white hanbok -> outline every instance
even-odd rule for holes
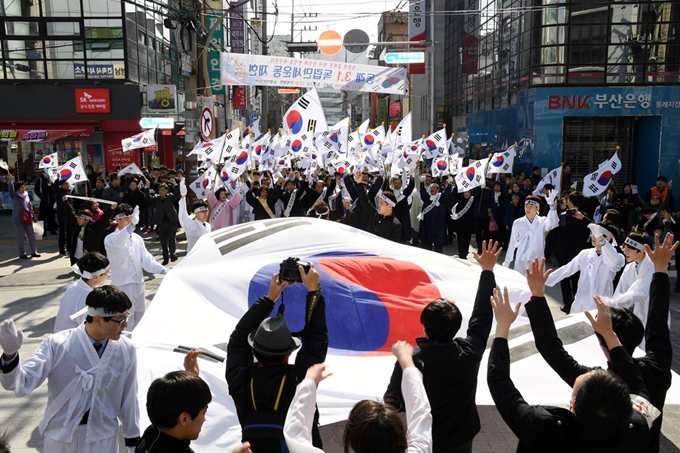
[[[609,298],[613,293],[613,281],[617,272],[625,265],[625,257],[619,253],[612,244],[606,241],[600,254],[593,248],[583,250],[570,262],[554,271],[548,278],[545,284],[551,287],[565,278],[569,277],[580,271],[577,291],[570,312],[577,313],[595,309],[596,305],[593,296],[598,295]]]
[[[646,256],[637,267],[635,262],[628,263],[623,272],[616,288],[611,298],[606,299],[607,306],[629,309],[646,325],[649,308],[649,294],[651,283],[655,268],[648,256]]]
[[[124,336],[117,341],[109,340],[100,359],[85,329],[85,324],[77,328],[63,331],[46,338],[29,358],[23,360],[10,372],[0,375],[0,385],[20,397],[30,394],[47,379],[48,393],[47,407],[38,428],[45,439],[45,452],[118,453],[119,419],[126,439],[132,439],[140,436],[139,407],[137,399],[136,358],[134,344]],[[88,424],[79,425],[83,415],[89,410]]]
[[[117,287],[128,295],[133,305],[128,323],[128,330],[132,331],[143,315],[145,310],[145,287],[143,277],[143,270],[152,273],[166,274],[168,269],[157,262],[147,250],[141,237],[134,233],[130,233],[125,229],[118,229],[106,237],[104,242],[110,263],[111,277],[111,284]]]
[[[547,233],[559,225],[559,218],[555,209],[551,209],[546,217],[537,215],[533,221],[529,221],[526,216],[516,219],[513,223],[510,237],[505,259],[504,266],[509,268],[509,264],[514,260],[514,265],[513,269],[525,276],[525,270],[530,266],[532,261],[536,258],[540,259],[544,258],[545,240]]]
[[[212,228],[210,222],[202,222],[196,219],[192,219],[188,214],[185,200],[180,200],[178,218],[181,225],[185,232],[187,239],[187,255],[191,250],[201,236],[211,232]]]
[[[54,327],[54,333],[59,332],[77,327],[83,323],[86,317],[85,313],[71,320],[71,316],[85,308],[87,296],[93,289],[81,278],[69,286],[61,300]]]

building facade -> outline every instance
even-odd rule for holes
[[[631,180],[642,187],[652,185],[658,173],[670,177],[680,155],[680,3],[650,0],[635,2],[568,0],[535,1],[505,0],[484,3],[480,0],[447,0],[447,10],[457,12],[448,16],[446,31],[446,112],[451,119],[452,131],[467,134],[471,153],[481,155],[515,142],[519,143],[516,170],[538,165],[546,171],[567,162],[577,178],[594,171],[599,163],[612,155],[618,146],[623,168],[615,179],[617,187]]]
[[[6,108],[0,109],[0,155],[25,178],[43,155],[59,152],[62,163],[80,153],[85,164],[104,165],[108,171],[132,161],[150,165],[154,151],[158,151],[162,160],[174,163],[174,154],[168,137],[158,136],[158,149],[124,154],[119,140],[141,132],[140,119],[145,103],[144,94],[148,84],[172,84],[183,90],[183,78],[180,74],[178,51],[172,31],[164,27],[164,17],[149,4],[125,2],[118,0],[56,0],[22,1],[0,0],[0,95]]]

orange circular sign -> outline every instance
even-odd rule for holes
[[[318,49],[322,53],[328,55],[335,55],[342,49],[343,41],[341,36],[338,32],[331,30],[326,30],[320,34],[317,40]]]

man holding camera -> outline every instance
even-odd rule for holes
[[[259,298],[248,310],[241,319],[230,336],[227,353],[226,378],[242,429],[242,441],[249,442],[252,452],[274,453],[286,451],[283,428],[288,408],[295,394],[297,385],[304,379],[307,370],[311,365],[325,362],[328,346],[328,334],[325,311],[325,300],[320,288],[320,276],[311,263],[303,266],[295,259],[289,259],[282,263],[280,272],[273,275],[267,296]],[[304,330],[299,333],[300,339],[293,336],[283,315],[283,303],[279,308],[277,316],[269,318],[277,300],[285,288],[297,281],[307,286]],[[317,410],[312,434],[314,447],[322,448],[321,440],[318,429],[318,414]],[[288,363],[290,354],[300,347],[293,365]]]

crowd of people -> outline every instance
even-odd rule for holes
[[[670,384],[671,350],[668,323],[670,283],[667,275],[677,227],[670,184],[661,176],[644,200],[630,183],[620,195],[611,188],[602,198],[587,198],[571,188],[560,193],[550,184],[535,192],[541,175],[496,177],[485,186],[459,193],[452,178],[420,175],[357,172],[344,175],[315,172],[307,179],[297,171],[251,173],[207,192],[205,199],[191,200],[183,172],[161,167],[137,174],[90,175],[92,192],[85,201],[72,197],[68,181],[42,178],[40,215],[48,231],[59,234],[59,253],[70,258],[73,270],[80,278],[66,290],[51,334],[28,359],[18,357],[24,336],[11,319],[0,324],[0,385],[22,397],[48,381],[48,407],[38,429],[45,439],[45,452],[117,452],[119,423],[129,450],[146,453],[190,451],[190,442],[198,438],[211,397],[209,386],[199,377],[198,350],[187,353],[183,371],[169,373],[148,388],[146,408],[152,425],[142,432],[138,418],[135,344],[122,333],[133,330],[145,313],[144,271],[165,275],[169,261],[177,261],[176,242],[178,226],[185,231],[190,252],[204,234],[239,223],[281,217],[311,217],[340,222],[389,240],[440,252],[456,239],[460,259],[472,254],[482,271],[466,337],[456,337],[464,314],[447,299],[433,300],[420,313],[425,337],[397,342],[392,348],[397,361],[382,402],[362,400],[350,411],[343,440],[346,452],[470,452],[480,425],[475,399],[479,367],[495,317],[497,325],[489,359],[487,381],[498,410],[519,439],[518,451],[658,452],[663,405]],[[315,388],[330,375],[324,365],[328,346],[325,301],[318,272],[312,266],[299,268],[301,282],[307,289],[304,330],[293,335],[281,311],[272,314],[277,300],[291,282],[273,274],[268,292],[251,306],[229,337],[225,378],[235,404],[244,442],[237,452],[322,452]],[[525,275],[533,297],[524,303],[539,353],[573,390],[570,409],[528,405],[511,379],[507,335],[519,309],[497,285],[493,270],[504,246],[507,250],[503,264]],[[561,285],[565,313],[586,312],[609,363],[607,371],[581,365],[564,351],[545,300],[544,286]],[[9,176],[19,258],[28,259],[24,242],[27,237],[32,257],[39,258],[31,224],[37,219],[23,182]],[[155,233],[160,241],[163,261],[159,263],[146,249],[144,236]],[[546,259],[558,261],[558,269],[545,271]],[[643,358],[630,358],[638,345],[647,353]],[[55,201],[51,211],[42,209],[42,199]],[[406,424],[397,414],[406,411]],[[288,359],[297,350],[293,364]]]

